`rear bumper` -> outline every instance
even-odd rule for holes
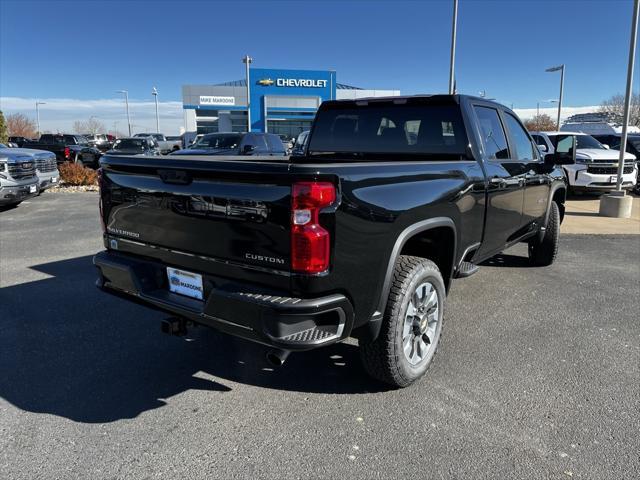
[[[274,292],[266,292],[251,285],[235,283],[225,279],[203,274],[204,302],[169,292],[165,265],[161,262],[144,260],[133,256],[110,251],[103,251],[94,256],[94,264],[100,272],[96,285],[104,291],[189,320],[218,329],[229,334],[284,350],[306,350],[334,343],[349,335],[353,321],[353,309],[349,301],[341,293],[310,299],[293,298],[279,295]]]

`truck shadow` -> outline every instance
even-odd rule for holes
[[[51,277],[0,289],[0,397],[26,411],[56,415],[80,422],[101,423],[136,417],[143,412],[166,405],[168,398],[190,389],[205,390],[216,396],[232,389],[234,382],[276,389],[321,393],[362,393],[380,390],[380,385],[368,379],[360,365],[356,346],[340,344],[306,353],[293,354],[282,368],[275,370],[269,366],[264,358],[266,347],[233,338],[203,327],[195,329],[186,338],[171,337],[160,333],[159,322],[164,314],[104,294],[94,287],[96,275],[90,255],[31,267]]]

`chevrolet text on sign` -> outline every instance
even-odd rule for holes
[[[276,78],[276,86],[281,87],[302,87],[321,88],[325,88],[327,85],[327,80],[317,79],[306,79],[284,78]]]

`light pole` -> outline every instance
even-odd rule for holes
[[[36,109],[37,125],[37,132],[39,136],[40,134],[40,124],[39,109],[39,105],[44,105],[47,103],[45,102],[40,102],[36,100],[35,105]]]
[[[458,0],[453,0],[453,14],[452,33],[451,42],[450,61],[449,84],[449,94],[455,94],[455,54],[456,44],[457,24],[457,20]]]
[[[563,93],[563,89],[565,69],[565,65],[563,64],[558,66],[547,68],[544,72],[550,72],[561,71],[560,86],[560,90],[558,102],[557,127],[557,130],[560,131],[560,122],[562,105]]]
[[[158,103],[158,92],[156,88],[157,87],[153,87],[152,94],[154,96],[155,100],[156,123],[156,133],[160,133],[159,124]]]
[[[119,90],[115,92],[118,93],[124,94],[126,109],[127,120],[128,126],[128,130],[129,136],[132,136],[131,124],[129,111],[128,96],[128,91],[126,90]]]
[[[241,60],[245,63],[246,77],[246,82],[247,110],[247,114],[248,132],[252,131],[251,130],[251,122],[250,99],[250,65],[253,61],[253,58],[247,55]]]
[[[623,117],[623,123],[619,155],[616,187],[615,191],[602,197],[600,201],[599,214],[602,216],[622,218],[631,218],[633,203],[633,198],[626,193],[622,188],[622,177],[624,170],[624,162],[626,147],[632,91],[633,76],[636,48],[637,37],[638,19],[640,11],[640,0],[634,0],[631,30],[625,99]]]
[[[617,193],[622,191],[622,177],[624,169],[624,159],[627,142],[627,137],[630,109],[630,102],[632,94],[632,87],[634,66],[635,54],[637,39],[637,33],[639,10],[639,0],[634,0],[634,9],[632,21],[632,26],[629,51],[629,56],[627,78],[623,119],[623,126],[621,138],[617,177],[616,189]]]

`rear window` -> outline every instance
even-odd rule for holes
[[[378,154],[394,154],[414,156],[431,156],[435,158],[460,159],[466,158],[467,138],[459,106],[435,104],[406,104],[374,103],[367,105],[358,105],[350,102],[343,105],[332,105],[330,109],[322,110],[318,113],[313,131],[310,137],[309,155],[336,154],[350,154],[366,156],[374,156]]]
[[[242,136],[238,134],[208,134],[199,139],[192,147],[195,149],[234,149],[238,147]]]
[[[145,139],[123,139],[121,140],[117,140],[114,146],[114,150],[130,150],[134,151],[138,150],[143,151],[146,145]]]

